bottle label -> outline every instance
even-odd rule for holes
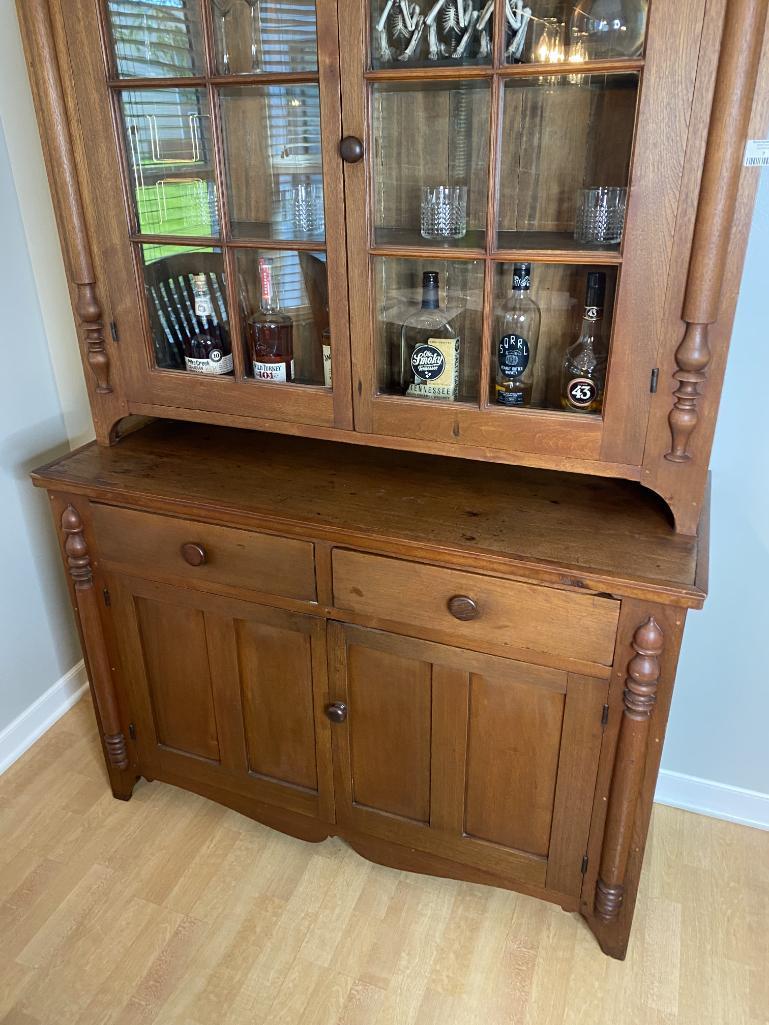
[[[290,364],[284,361],[280,362],[269,362],[253,361],[253,372],[255,379],[275,383],[285,383],[294,379],[294,361],[292,360]]]
[[[595,401],[598,394],[598,390],[595,382],[588,378],[575,378],[570,381],[566,388],[566,397],[570,405],[577,409],[588,409]]]
[[[525,273],[516,269],[513,276],[513,287],[517,290],[529,290],[531,286],[531,278],[530,273]]]
[[[207,318],[213,317],[213,306],[210,295],[206,294],[196,294],[195,299],[195,313],[196,317]]]
[[[500,340],[498,350],[498,363],[500,372],[505,378],[513,380],[521,376],[527,369],[530,359],[530,348],[526,339],[516,334],[506,334]]]
[[[185,362],[186,370],[190,372],[213,375],[224,375],[232,372],[233,368],[233,358],[232,354],[223,354],[220,350],[214,349],[209,353],[209,358],[203,359],[199,358],[185,357]]]
[[[414,377],[414,381],[407,390],[407,394],[411,396],[455,401],[457,392],[459,373],[459,358],[460,342],[459,338],[445,339],[430,338],[427,342],[416,345],[411,358],[411,367]]]
[[[507,391],[503,388],[497,387],[496,392],[497,403],[506,407],[523,406],[524,404],[525,395],[523,391]]]
[[[322,348],[324,380],[325,387],[332,388],[332,363],[331,348],[330,344],[323,344]]]
[[[602,315],[602,310],[600,307],[590,306],[585,307],[584,319],[593,322],[598,321]]]

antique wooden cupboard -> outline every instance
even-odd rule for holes
[[[625,956],[685,614],[706,598],[708,464],[757,175],[743,160],[747,139],[764,135],[769,108],[765,0],[543,0],[532,4],[447,0],[424,7],[386,0],[24,0],[19,11],[98,441],[34,474],[50,496],[79,622],[113,791],[127,799],[140,775],[187,787],[309,841],[340,834],[365,856],[391,865],[520,889],[583,914],[607,954]],[[400,325],[417,305],[422,271],[439,273],[441,305],[461,347],[453,401],[428,401],[398,389]],[[497,320],[515,262],[528,262],[543,324],[529,402],[511,410],[494,402]],[[587,274],[605,280],[607,372],[600,408],[582,414],[562,408],[561,364],[578,331]],[[267,260],[294,332],[291,381],[262,381],[249,342]],[[468,190],[464,229],[437,241],[420,233],[421,189],[440,183]],[[583,241],[575,235],[580,189],[627,190],[624,230]],[[200,315],[194,290],[202,279],[216,328],[231,347],[217,373],[193,373],[186,358]]]

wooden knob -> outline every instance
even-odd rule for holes
[[[479,610],[475,601],[467,596],[459,595],[450,598],[447,604],[449,611],[457,620],[464,621],[470,621],[476,618],[479,614]]]
[[[333,723],[340,724],[346,721],[348,713],[348,709],[346,704],[342,702],[335,702],[326,706],[325,713],[328,719]]]
[[[195,543],[189,542],[182,545],[181,552],[184,559],[189,565],[197,567],[207,563],[207,554],[205,549],[202,545]]]
[[[362,141],[356,137],[352,136],[345,136],[340,143],[340,153],[344,161],[348,163],[356,163],[362,160],[364,153],[364,147]]]

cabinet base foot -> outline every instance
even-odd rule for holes
[[[629,943],[631,922],[622,919],[608,923],[583,913],[582,916],[599,945],[603,953],[612,958],[621,961],[625,961]]]
[[[113,798],[126,802],[130,801],[133,795],[136,784],[140,777],[137,776],[130,780],[111,780],[111,787]]]

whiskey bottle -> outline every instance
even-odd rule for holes
[[[534,373],[541,323],[541,311],[536,302],[530,297],[531,277],[531,263],[515,263],[513,273],[513,290],[506,302],[497,310],[495,337],[497,341],[495,389],[497,403],[506,407],[525,406],[531,404]]]
[[[249,322],[253,374],[255,379],[276,383],[285,383],[294,380],[293,343],[293,323],[290,317],[280,312],[280,303],[273,279],[273,261],[262,258],[259,263],[261,294],[260,308]]]
[[[186,371],[217,376],[232,373],[233,359],[229,337],[226,327],[217,321],[206,274],[193,275],[192,282],[194,301],[194,334],[184,339],[183,347]]]
[[[439,276],[437,272],[428,271],[423,274],[423,291],[421,309],[406,319],[402,325],[400,351],[400,388],[403,394],[413,397],[456,402],[459,376],[460,340],[451,327],[439,305]]]
[[[602,272],[590,272],[588,276],[585,313],[579,338],[568,350],[562,365],[561,398],[562,406],[565,410],[588,413],[600,412],[602,407],[607,358],[602,341],[601,332],[606,285],[606,275]]]
[[[332,388],[332,360],[331,337],[330,324],[328,320],[329,314],[328,308],[326,308],[326,325],[321,336],[321,353],[324,381],[324,386],[328,388]]]

